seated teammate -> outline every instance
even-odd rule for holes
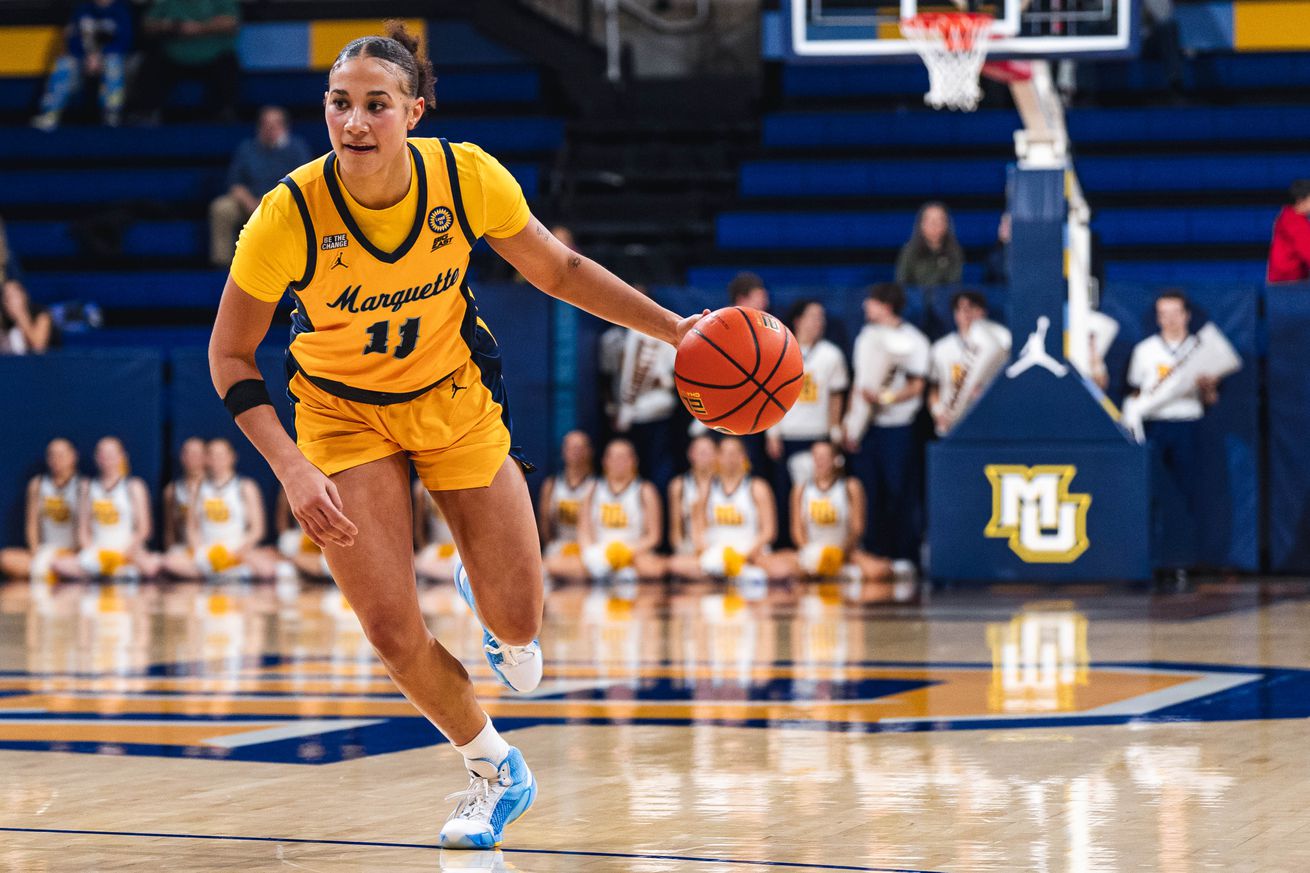
[[[845,476],[837,463],[839,457],[834,445],[827,441],[818,441],[810,448],[814,469],[811,479],[793,486],[791,497],[792,538],[797,547],[797,558],[800,570],[809,576],[824,579],[842,578],[857,583],[865,579],[883,578],[891,574],[890,561],[866,553],[861,547],[865,524],[865,496],[862,484],[854,476]]]
[[[788,553],[773,554],[771,549],[776,536],[776,512],[772,490],[762,478],[750,476],[747,450],[739,438],[729,437],[719,443],[717,459],[718,473],[698,503],[691,520],[696,554],[675,556],[675,573],[694,579],[707,576],[728,580],[746,599],[761,599],[767,592],[768,579],[783,579],[792,572],[793,563]]]
[[[77,548],[79,495],[85,481],[77,474],[78,454],[70,441],[58,437],[49,443],[46,450],[47,472],[31,478],[26,493],[25,526],[26,548],[7,548],[0,551],[0,576],[27,577],[37,580],[50,578],[55,557],[73,555]]]
[[[454,567],[459,558],[450,528],[430,494],[424,487],[421,481],[416,479],[412,487],[413,501],[414,540],[416,549],[415,566],[417,577],[449,582],[453,580]]]
[[[266,529],[264,506],[258,488],[252,480],[238,475],[236,469],[237,456],[229,441],[219,438],[208,441],[205,448],[206,476],[195,486],[190,496],[187,529],[188,548],[185,553],[174,551],[165,558],[165,568],[176,577],[192,579],[230,574],[269,579],[276,573],[277,560],[273,550],[259,547]]]
[[[62,578],[79,578],[90,576],[133,578],[156,575],[160,568],[160,557],[145,548],[151,533],[151,515],[149,495],[142,479],[129,475],[129,461],[127,453],[118,437],[107,436],[98,441],[95,449],[96,477],[82,486],[79,501],[79,553],[74,556],[62,556],[55,559],[53,569]]]
[[[662,520],[659,495],[653,485],[639,478],[637,456],[633,445],[625,439],[617,439],[607,445],[602,461],[602,475],[595,484],[584,504],[579,527],[582,566],[593,580],[629,586],[639,578],[659,578],[665,573],[665,560],[654,552],[661,539]]]
[[[687,451],[687,456],[690,466],[689,470],[670,482],[668,497],[669,519],[669,547],[674,554],[693,554],[692,517],[697,503],[706,492],[714,476],[717,465],[717,448],[713,438],[703,433],[692,438]]]
[[[279,490],[275,511],[275,525],[278,533],[277,550],[281,556],[292,564],[300,573],[312,578],[331,579],[331,574],[321,548],[303,529],[291,511],[284,488]]]
[[[203,439],[193,436],[183,441],[179,451],[179,465],[181,476],[166,485],[163,494],[163,543],[166,553],[177,552],[188,553],[187,532],[190,501],[196,489],[206,474],[206,445]]]
[[[581,577],[579,534],[578,528],[581,509],[596,481],[593,469],[593,449],[589,435],[575,429],[564,436],[561,453],[565,468],[557,475],[548,477],[542,486],[538,503],[538,526],[543,545],[544,566],[549,576],[558,578]]]

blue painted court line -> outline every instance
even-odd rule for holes
[[[589,857],[601,857],[644,860],[658,860],[816,870],[854,871],[854,873],[938,873],[934,871],[905,868],[873,867],[759,860],[748,860],[660,854],[597,852],[519,848],[500,848],[503,853]],[[43,828],[0,827],[0,832],[180,839],[222,841],[261,842],[375,848],[400,848],[432,851],[441,849],[438,845],[424,844],[297,838],[134,832]]]

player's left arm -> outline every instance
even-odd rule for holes
[[[599,264],[570,249],[558,240],[533,216],[519,232],[507,237],[484,237],[493,249],[532,284],[545,293],[612,323],[627,327],[676,346],[682,338],[706,312],[683,318],[668,310],[621,280]]]
[[[241,548],[243,554],[255,547],[263,540],[266,530],[266,521],[264,508],[261,495],[258,488],[251,479],[243,479],[240,487],[241,495],[244,505],[247,525]]]
[[[633,552],[640,554],[653,551],[660,543],[663,523],[661,502],[657,489],[649,482],[643,482],[641,489],[641,497],[643,513],[643,533]]]
[[[759,527],[756,539],[752,544],[749,556],[750,560],[755,561],[765,548],[771,546],[776,538],[777,528],[776,510],[771,490],[766,482],[757,476],[751,479],[751,494],[755,503]]]

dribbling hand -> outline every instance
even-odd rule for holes
[[[344,514],[342,500],[334,483],[318,469],[307,461],[302,466],[291,472],[282,483],[292,513],[308,536],[322,549],[328,542],[345,547],[353,545],[358,529]]]
[[[703,318],[710,314],[710,310],[704,309],[702,312],[688,316],[680,320],[675,329],[675,335],[671,343],[676,347],[690,330]]]

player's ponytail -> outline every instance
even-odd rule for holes
[[[425,98],[425,111],[431,111],[435,106],[435,76],[431,62],[417,35],[410,33],[402,20],[391,19],[385,22],[386,36],[371,36],[359,38],[347,44],[338,55],[329,74],[347,60],[357,57],[370,57],[384,60],[397,66],[403,73],[402,83],[411,99]]]

